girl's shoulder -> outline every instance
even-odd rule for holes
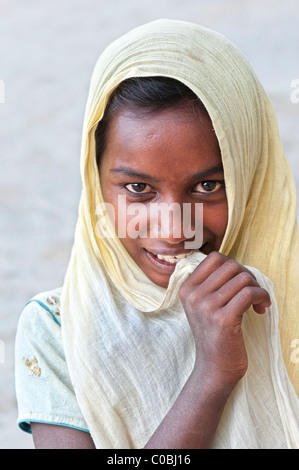
[[[57,325],[61,326],[60,317],[60,299],[62,287],[41,293],[35,296],[27,302],[22,313],[19,323],[25,321],[33,322],[36,320],[40,323],[45,324],[41,317],[45,316],[45,318],[52,319]]]
[[[15,356],[16,391],[18,406],[18,422],[21,429],[30,433],[30,425],[32,421],[37,422],[63,425],[87,431],[87,427],[77,402],[74,390],[69,373],[65,356],[61,334],[60,299],[62,288],[40,293],[27,302],[19,319],[16,337]]]
[[[35,296],[26,303],[22,312],[19,318],[16,336],[16,359],[22,360],[25,365],[27,365],[29,375],[38,375],[39,368],[37,366],[38,357],[41,359],[47,356],[48,360],[55,361],[57,357],[64,357],[61,333],[60,306],[60,298],[62,287],[54,290],[44,292]],[[35,369],[32,364],[37,364]]]

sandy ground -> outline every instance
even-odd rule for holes
[[[99,54],[109,42],[133,27],[157,18],[166,17],[194,21],[223,33],[245,53],[270,95],[278,114],[285,150],[299,188],[299,103],[291,102],[292,81],[299,78],[299,6],[297,0],[276,1],[272,0],[153,0],[146,2],[135,0],[52,0],[48,3],[44,0],[0,0],[0,121],[1,163],[0,180],[1,226],[0,239],[1,252],[0,381],[0,448],[32,448],[31,437],[20,431],[16,425],[17,411],[14,388],[14,339],[18,318],[26,301],[37,292],[50,289],[61,285],[71,249],[80,192],[79,155],[82,120],[91,72]]]

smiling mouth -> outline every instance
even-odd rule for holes
[[[187,252],[174,255],[163,255],[158,253],[154,253],[145,249],[146,254],[147,256],[156,266],[160,267],[169,271],[173,271],[175,269],[176,263],[182,259],[187,257],[198,251],[199,250],[194,250]]]
[[[191,255],[197,251],[199,250],[192,250],[192,251],[185,253],[174,255],[163,255],[159,254],[151,253],[153,255],[157,258],[162,261],[165,261],[172,264],[176,264],[178,261]]]

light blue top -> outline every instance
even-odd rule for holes
[[[59,311],[61,288],[43,293],[34,297],[25,307],[19,320],[16,339],[15,363],[16,381],[16,392],[18,407],[18,423],[21,429],[27,432],[31,432],[30,422],[38,422],[66,426],[89,432],[87,426],[78,404],[68,371],[61,336],[60,312]]]

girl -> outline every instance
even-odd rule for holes
[[[38,295],[28,303],[20,319],[16,343],[16,369],[20,427],[32,433],[37,447],[158,448],[294,448],[299,447],[298,366],[292,353],[299,336],[297,314],[299,308],[298,281],[298,233],[294,184],[281,147],[275,115],[265,92],[245,59],[236,48],[221,35],[196,25],[179,21],[161,20],[135,29],[109,46],[99,59],[93,74],[83,128],[81,168],[83,185],[73,251],[62,289]],[[152,207],[158,208],[158,215],[153,216]]]

